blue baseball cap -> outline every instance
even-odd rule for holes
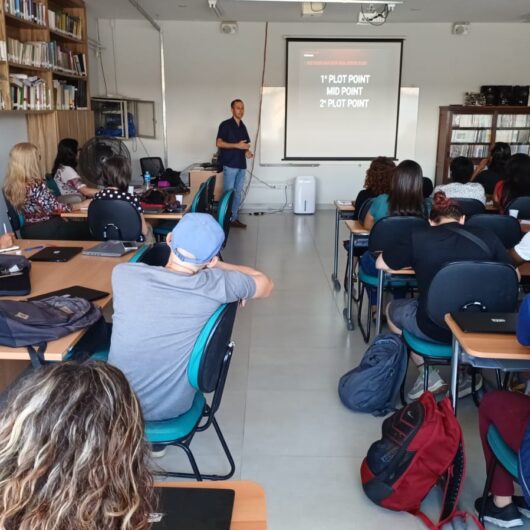
[[[210,214],[202,213],[188,213],[178,222],[172,232],[172,236],[170,245],[173,251],[181,261],[196,264],[202,264],[207,263],[218,254],[225,239],[224,231],[217,221]]]

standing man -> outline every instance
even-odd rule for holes
[[[217,136],[216,145],[220,152],[220,162],[223,168],[224,184],[224,191],[234,189],[234,197],[232,211],[231,226],[239,228],[246,228],[246,225],[238,220],[238,215],[246,172],[246,158],[253,158],[253,154],[250,150],[250,139],[245,124],[241,121],[244,114],[244,105],[243,101],[239,99],[235,99],[231,103],[232,118],[224,121],[220,124]]]

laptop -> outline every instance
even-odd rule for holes
[[[81,247],[69,247],[52,246],[44,248],[35,254],[29,257],[29,260],[33,261],[48,262],[66,262],[68,261],[84,249]]]
[[[67,295],[73,297],[77,297],[82,298],[90,302],[100,299],[104,298],[110,294],[110,293],[80,286],[73,286],[67,288],[38,295],[27,299],[27,301],[34,301],[43,299],[48,298],[52,296],[62,296]]]
[[[91,256],[112,257],[120,257],[131,251],[138,249],[140,244],[136,242],[126,241],[106,241],[83,251],[83,255]]]
[[[159,496],[159,502],[155,513],[149,515],[153,530],[230,530],[235,493],[234,490],[227,489],[199,488],[157,488],[156,491]]]
[[[462,330],[467,333],[486,333],[509,334],[515,334],[518,315],[517,313],[473,312],[463,312],[451,313],[452,317]]]

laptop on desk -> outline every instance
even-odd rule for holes
[[[141,244],[133,241],[106,241],[83,251],[83,255],[103,257],[120,257],[131,251],[138,249]]]
[[[81,247],[69,247],[51,246],[45,248],[29,257],[29,260],[33,261],[50,262],[66,262],[68,261],[84,249]]]
[[[518,315],[517,313],[473,312],[461,312],[451,313],[452,317],[462,330],[467,333],[481,333],[504,334],[515,334]]]

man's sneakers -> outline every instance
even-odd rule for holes
[[[248,226],[237,219],[232,221],[231,220],[230,226],[236,228],[248,228],[246,227]]]
[[[441,377],[437,369],[432,367],[429,371],[429,385],[428,390],[434,393],[441,392],[446,390],[448,385],[446,383]],[[407,395],[408,399],[412,401],[418,399],[422,395],[424,391],[423,384],[423,370],[420,370],[420,373],[413,386]]]
[[[150,457],[156,459],[161,458],[166,455],[167,450],[167,446],[159,444],[151,444],[151,446]]]
[[[510,528],[524,525],[516,502],[516,499],[520,499],[517,502],[523,503],[526,511],[528,512],[528,509],[522,497],[513,497],[513,502],[502,508],[497,507],[494,502],[492,496],[488,496],[484,513],[484,521],[503,528]],[[475,510],[478,515],[480,512],[482,501],[482,496],[475,501]]]
[[[458,398],[464,398],[472,393],[472,380],[471,376],[466,373],[461,371],[459,374],[458,383]],[[476,380],[476,386],[475,390],[479,390],[483,384],[483,380],[481,374],[476,374],[475,378]]]

